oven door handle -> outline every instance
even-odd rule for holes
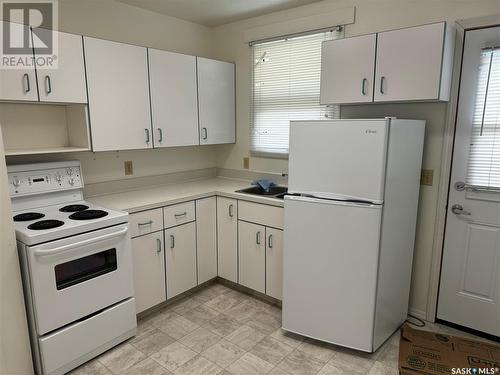
[[[104,235],[94,238],[87,240],[81,241],[76,244],[75,243],[67,245],[62,246],[48,250],[44,250],[38,249],[34,251],[34,256],[50,256],[59,254],[73,248],[78,248],[97,242],[114,238],[122,236],[128,232],[128,228],[125,228],[120,231]]]

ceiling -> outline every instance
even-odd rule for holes
[[[163,14],[211,27],[220,25],[251,17],[257,16],[275,11],[287,9],[316,2],[321,0],[116,0],[116,1]]]

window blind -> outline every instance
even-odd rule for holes
[[[488,48],[481,51],[478,81],[474,108],[473,113],[471,143],[468,160],[468,168],[466,181],[469,185],[486,188],[496,189],[500,188],[500,48]]]
[[[342,31],[324,31],[313,34],[298,36],[277,40],[252,44],[251,50],[252,82],[250,148],[252,154],[256,154],[283,157],[288,156],[289,138],[289,121],[294,120],[316,120],[328,118],[339,118],[339,106],[323,106],[319,104],[320,100],[321,46],[323,41],[342,37]]]

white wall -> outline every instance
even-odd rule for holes
[[[29,343],[28,332],[17,251],[7,179],[5,163],[0,163],[0,374],[11,375],[23,375],[33,373]],[[2,136],[0,132],[0,159],[3,159],[4,155]]]
[[[144,46],[207,57],[212,57],[213,53],[211,33],[211,29],[207,27],[109,0],[59,0],[59,29],[63,31]],[[216,149],[213,145],[201,147],[186,147],[171,149],[89,153],[72,153],[53,155],[18,157],[8,157],[8,163],[34,162],[49,160],[81,160],[86,183],[114,180],[128,177],[133,178],[216,166]],[[134,162],[134,176],[124,176],[124,163],[127,159]]]
[[[289,21],[292,25],[294,19],[329,12],[349,6],[356,6],[355,24],[346,25],[346,36],[351,36],[445,20],[452,22],[458,19],[500,13],[500,1],[496,0],[328,0],[301,7],[237,22],[219,27],[214,30],[214,51],[218,58],[236,61],[237,111],[237,144],[233,145],[220,146],[217,152],[218,158],[217,167],[241,169],[243,165],[243,157],[249,156],[250,83],[249,64],[249,47],[244,42],[245,31],[257,28],[261,26],[268,29],[272,23]],[[441,103],[421,104],[374,105],[352,106],[342,107],[342,117],[374,117],[395,116],[403,118],[427,119],[427,124],[423,168],[434,170],[434,185],[421,188],[411,301],[413,312],[422,314],[426,311],[429,276],[436,208],[439,173],[443,135],[447,106]],[[250,168],[257,171],[281,172],[287,170],[287,160],[250,157]],[[309,28],[314,30],[314,21]]]

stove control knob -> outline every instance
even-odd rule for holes
[[[14,177],[12,181],[13,186],[17,188],[18,187],[20,186],[21,182],[19,179],[20,178]]]
[[[59,183],[61,183],[62,179],[62,175],[61,177],[60,173],[57,173],[55,176],[56,181]]]
[[[73,186],[75,182],[74,179],[75,178],[70,178],[69,180],[69,184]]]
[[[68,168],[67,171],[67,173],[70,177],[73,173],[73,169],[72,168]]]

